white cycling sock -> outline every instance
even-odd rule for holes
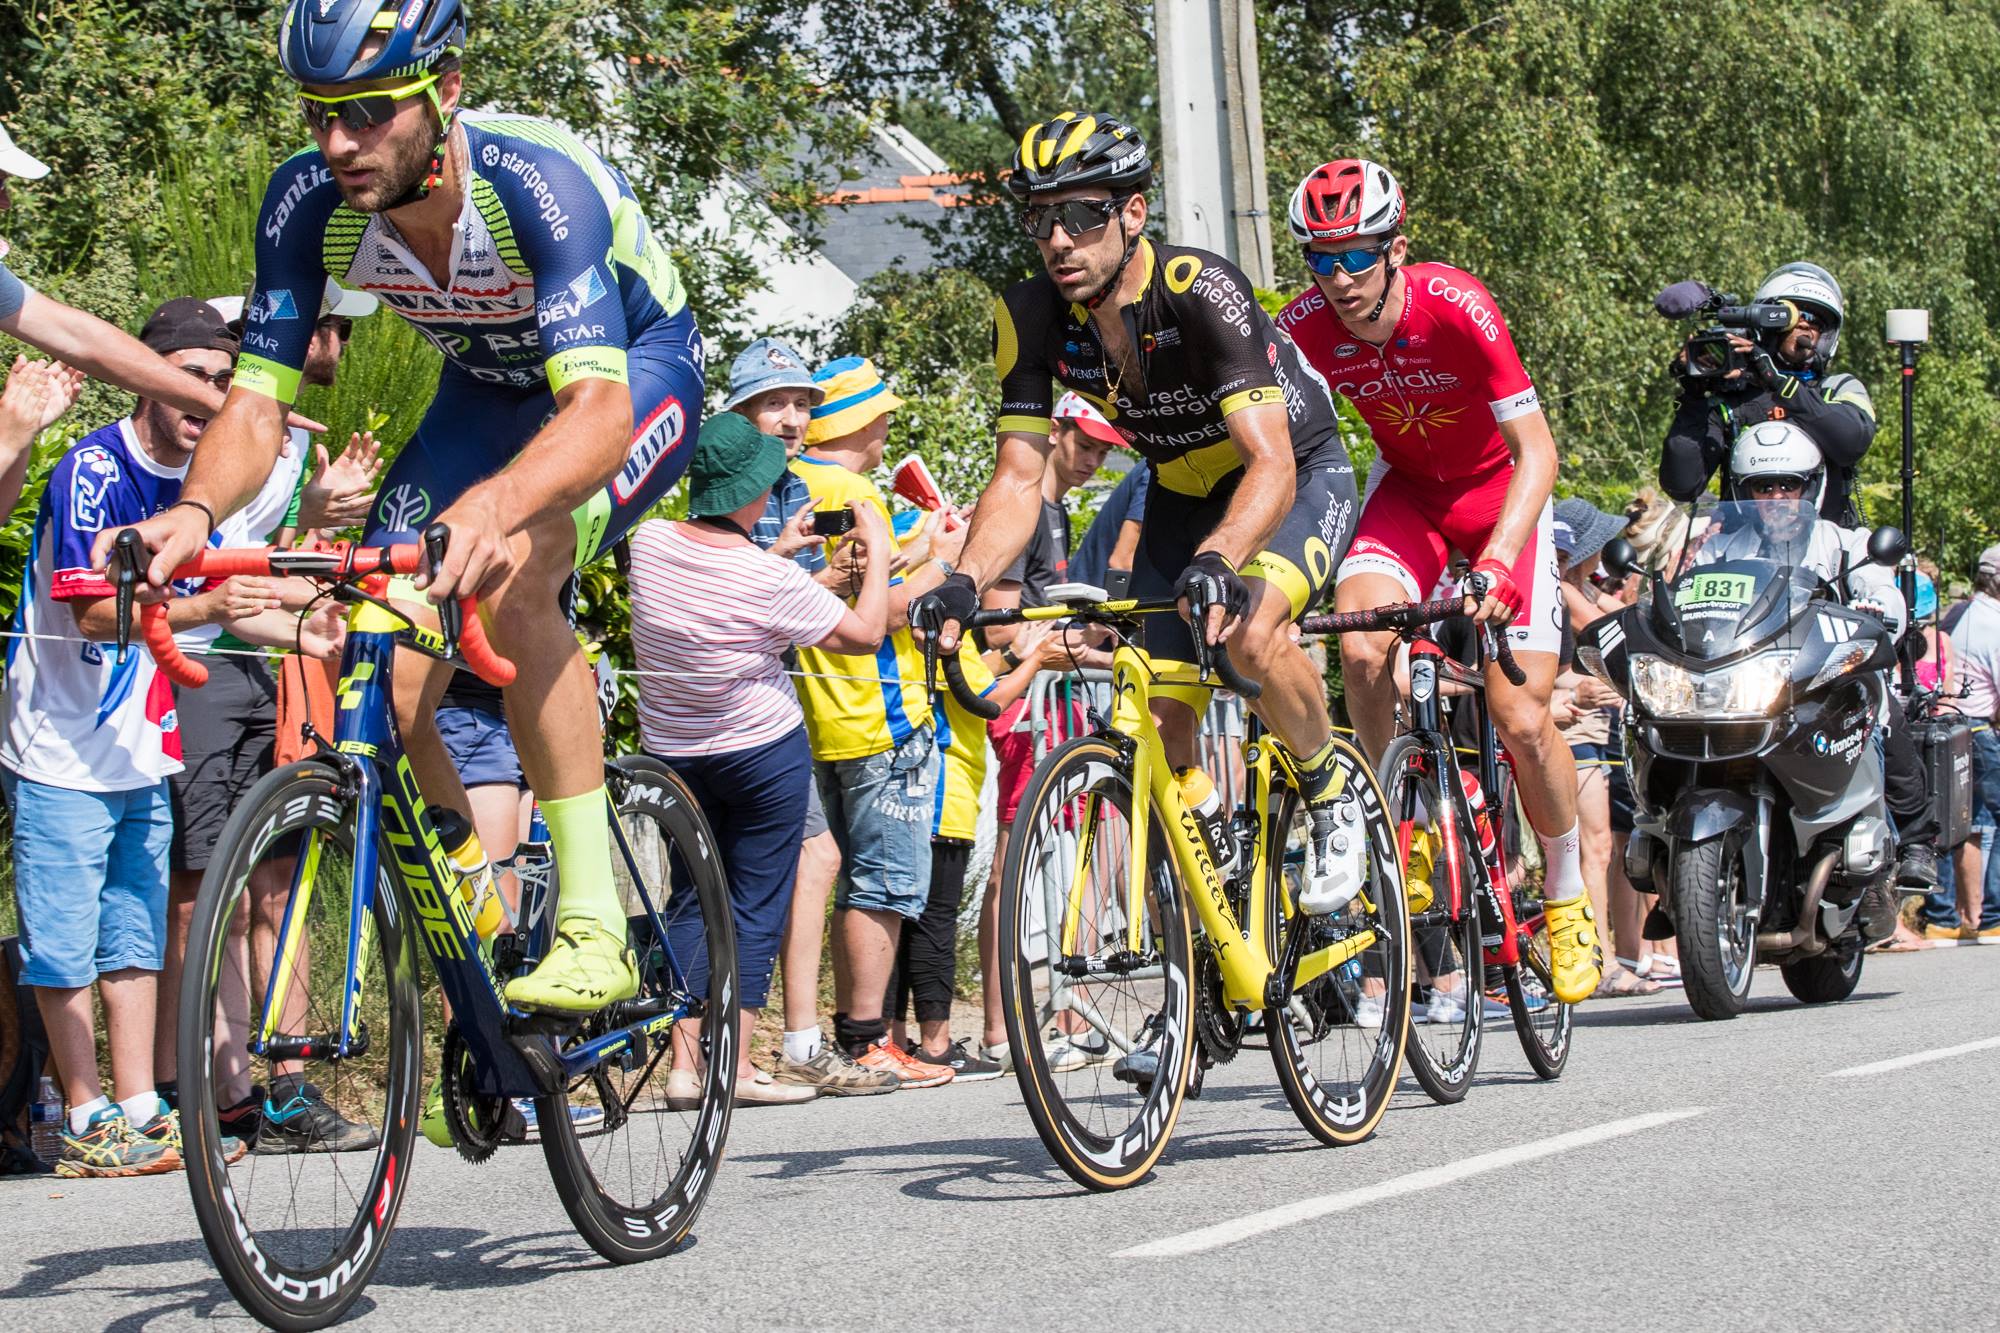
[[[119,1105],[132,1125],[136,1128],[145,1126],[166,1109],[156,1090],[150,1089],[129,1099],[121,1100]]]
[[[67,1113],[70,1132],[76,1135],[82,1135],[88,1128],[91,1117],[111,1105],[108,1097],[102,1095],[90,1101],[71,1107]]]
[[[783,1050],[786,1058],[798,1063],[805,1063],[814,1058],[823,1044],[823,1032],[816,1024],[813,1028],[797,1031],[785,1030],[783,1034]]]
[[[1545,902],[1562,902],[1581,896],[1587,890],[1580,868],[1580,825],[1573,825],[1567,832],[1552,837],[1544,836],[1537,830],[1537,836],[1543,851],[1545,867],[1543,894]]]

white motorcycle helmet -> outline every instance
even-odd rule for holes
[[[1755,500],[1750,484],[1755,478],[1779,476],[1799,478],[1802,488],[1802,498],[1818,513],[1826,488],[1826,473],[1822,452],[1803,429],[1787,420],[1769,420],[1746,427],[1738,435],[1729,458],[1729,475],[1736,500]]]
[[[1822,368],[1831,360],[1837,348],[1840,330],[1844,319],[1844,299],[1838,283],[1826,269],[1810,262],[1794,261],[1781,266],[1766,277],[1754,295],[1754,301],[1787,301],[1810,310],[1822,321],[1822,331],[1815,347],[1814,362]]]

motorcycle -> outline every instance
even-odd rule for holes
[[[1806,560],[1816,514],[1801,501],[1736,501],[1715,505],[1705,530],[1691,513],[1687,557],[1697,561],[1672,580],[1653,571],[1638,603],[1589,625],[1578,637],[1577,662],[1625,695],[1635,821],[1624,864],[1634,888],[1660,897],[1646,924],[1647,938],[1677,938],[1686,999],[1702,1020],[1731,1019],[1744,1009],[1757,963],[1777,964],[1791,994],[1809,1005],[1844,1000],[1857,986],[1864,958],[1858,911],[1869,886],[1894,873],[1896,858],[1877,737],[1896,650],[1884,620],[1850,605],[1849,581],[1872,566],[1894,566],[1908,549],[1899,530],[1879,527],[1868,538],[1865,560],[1840,550],[1836,577],[1826,580]],[[1616,575],[1641,573],[1622,538],[1606,547],[1603,564]],[[1713,542],[1705,562],[1696,548]]]

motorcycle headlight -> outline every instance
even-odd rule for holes
[[[1738,663],[1709,672],[1695,672],[1651,654],[1633,654],[1630,665],[1634,690],[1640,704],[1651,715],[1663,718],[1766,716],[1776,708],[1790,679],[1795,651],[1767,652]]]

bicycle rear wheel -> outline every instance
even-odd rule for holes
[[[1101,737],[1082,737],[1057,748],[1031,776],[1013,826],[1001,882],[999,921],[1003,1004],[1014,1066],[1032,1121],[1057,1164],[1080,1185],[1098,1191],[1128,1187],[1149,1172],[1167,1144],[1186,1092],[1194,1049],[1191,938],[1186,892],[1166,845],[1160,813],[1152,810],[1146,890],[1134,904],[1129,885],[1135,798],[1129,769],[1116,746]],[[1150,1079],[1119,1075],[1118,1059],[1142,1048],[1157,1062]]]
[[[611,773],[622,846],[614,832],[612,861],[629,917],[632,946],[642,962],[640,995],[592,1017],[567,1047],[603,1038],[648,1014],[658,1016],[643,1036],[607,1053],[601,1062],[568,1080],[562,1094],[537,1098],[536,1109],[550,1175],[575,1228],[599,1254],[614,1263],[640,1262],[668,1252],[690,1232],[720,1166],[734,1095],[738,1056],[737,959],[727,880],[714,839],[693,797],[669,767],[643,755],[616,760]],[[674,1028],[679,1023],[699,1023],[694,1091],[668,1096]],[[672,938],[660,937],[647,904],[656,907]]]
[[[1441,836],[1449,798],[1438,773],[1437,756],[1416,736],[1404,735],[1391,742],[1378,770],[1400,851],[1405,858],[1407,891],[1423,908],[1409,913],[1417,979],[1429,989],[1422,1015],[1413,1012],[1406,1057],[1411,1074],[1435,1101],[1454,1104],[1466,1095],[1479,1060],[1483,1030],[1483,987],[1480,912],[1475,898],[1477,837],[1465,820],[1459,820],[1458,902],[1453,905],[1452,874]]]
[[[311,1329],[336,1321],[359,1296],[384,1252],[407,1183],[421,1072],[421,1019],[417,964],[386,871],[379,873],[372,910],[352,916],[356,810],[337,769],[309,759],[274,771],[255,784],[217,842],[193,911],[177,1017],[178,1069],[184,1153],[196,1216],[219,1273],[246,1310],[272,1328]],[[337,1053],[350,947],[357,977],[355,1043],[344,1058]],[[268,996],[274,1042],[289,1042],[289,1062],[251,1053],[251,1038],[260,1036]],[[236,1135],[249,1149],[231,1162],[222,1135]],[[290,947],[279,953],[277,922],[291,919]]]
[[[1543,1080],[1560,1077],[1569,1054],[1573,1032],[1573,1006],[1556,1001],[1550,963],[1550,945],[1539,891],[1521,887],[1512,889],[1512,902],[1518,925],[1516,938],[1522,961],[1504,968],[1506,991],[1515,1028],[1531,1067]]]
[[[1299,919],[1293,908],[1304,871],[1310,827],[1303,796],[1287,784],[1273,783],[1272,853],[1266,880],[1266,946],[1278,966],[1285,967],[1287,937],[1294,928],[1304,933],[1283,981],[1288,999],[1284,1007],[1266,1010],[1271,1055],[1284,1094],[1303,1125],[1320,1141],[1337,1147],[1370,1138],[1388,1108],[1403,1060],[1411,1007],[1409,918],[1398,866],[1398,852],[1385,801],[1362,755],[1340,742],[1347,792],[1361,804],[1368,847],[1368,877],[1361,893],[1339,913]],[[1331,949],[1340,962],[1300,985],[1296,983],[1300,961]]]

